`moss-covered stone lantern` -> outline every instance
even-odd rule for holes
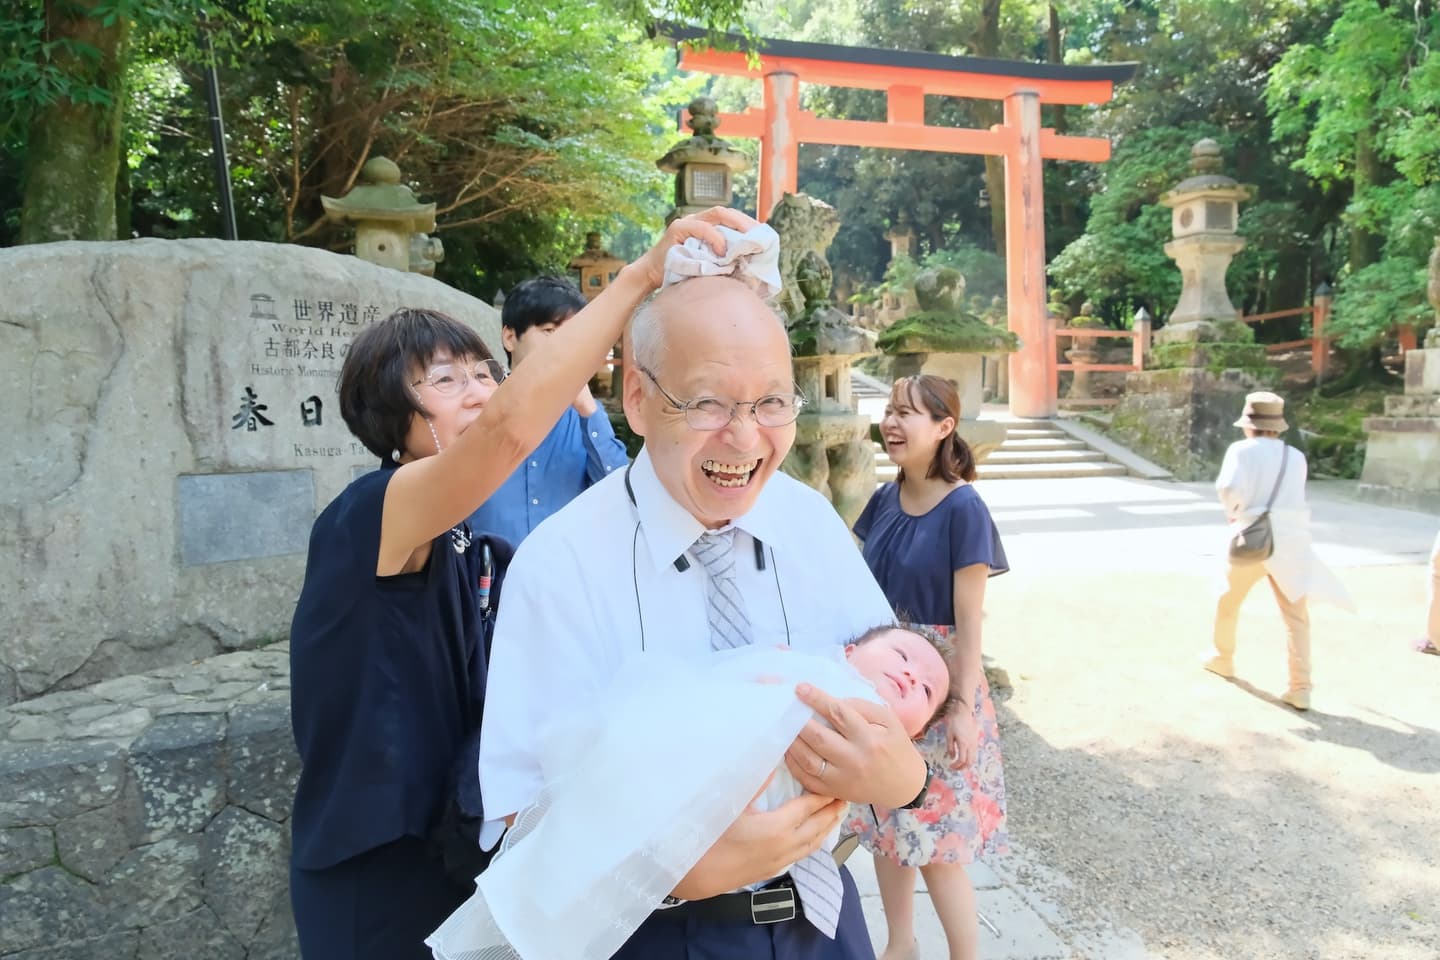
[[[893,324],[878,336],[877,347],[892,358],[891,371],[894,378],[919,374],[934,374],[954,381],[961,399],[961,422],[956,429],[973,449],[978,463],[1005,440],[1006,429],[999,422],[978,420],[984,396],[983,356],[1006,356],[1018,347],[1017,335],[1003,327],[994,325],[964,310],[965,278],[954,268],[926,268],[916,274],[913,286],[919,309]]]
[[[401,171],[394,162],[384,157],[372,157],[362,167],[357,185],[341,198],[321,197],[327,220],[353,225],[355,233],[355,255],[369,262],[399,270],[433,276],[435,264],[443,258],[443,247],[439,239],[427,235],[435,229],[435,203],[419,203],[410,188],[401,183]]]
[[[715,134],[719,122],[716,103],[708,97],[698,97],[690,103],[688,125],[694,135],[674,145],[656,164],[662,171],[675,175],[675,207],[666,218],[666,224],[676,219],[717,205],[732,206],[734,174],[752,167],[752,159]]]

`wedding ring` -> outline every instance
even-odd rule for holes
[[[823,778],[828,767],[828,761],[823,758],[821,764],[817,777],[823,779]]]

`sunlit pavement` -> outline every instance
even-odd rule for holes
[[[1029,580],[1077,573],[1117,575],[1116,594],[1123,597],[1124,573],[1206,575],[1219,569],[1225,542],[1223,517],[1210,484],[1115,478],[980,481],[976,487],[991,509],[1004,540],[1014,577]],[[1069,879],[1026,850],[1023,837],[1015,837],[1013,853],[971,867],[982,917],[980,956],[986,960],[1041,960],[1088,957],[1129,960],[1153,956],[1135,932],[1090,916],[1083,922],[1066,914],[1054,893],[1072,885]],[[1316,480],[1309,485],[1313,537],[1318,554],[1336,569],[1422,563],[1427,557],[1440,517],[1351,500],[1354,483]],[[862,849],[851,860],[877,952],[884,946],[885,928],[872,862]],[[927,896],[922,893],[916,899],[916,922],[921,958],[946,958],[945,938]]]

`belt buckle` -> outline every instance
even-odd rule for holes
[[[752,922],[757,925],[782,922],[794,919],[797,914],[795,891],[788,887],[773,888],[756,890],[751,893],[751,906]]]

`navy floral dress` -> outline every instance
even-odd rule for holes
[[[904,866],[921,866],[933,863],[968,863],[982,856],[1008,851],[1004,773],[995,708],[984,676],[969,699],[980,731],[975,761],[963,770],[950,769],[945,724],[935,724],[918,746],[937,774],[920,809],[902,810],[854,805],[844,828],[858,835],[867,849]],[[988,564],[992,576],[1008,571],[1008,561],[989,510],[970,484],[959,486],[926,514],[914,517],[900,508],[898,483],[888,483],[875,492],[853,529],[863,542],[863,556],[902,622],[927,626],[946,636],[954,631],[953,572],[978,563]]]

